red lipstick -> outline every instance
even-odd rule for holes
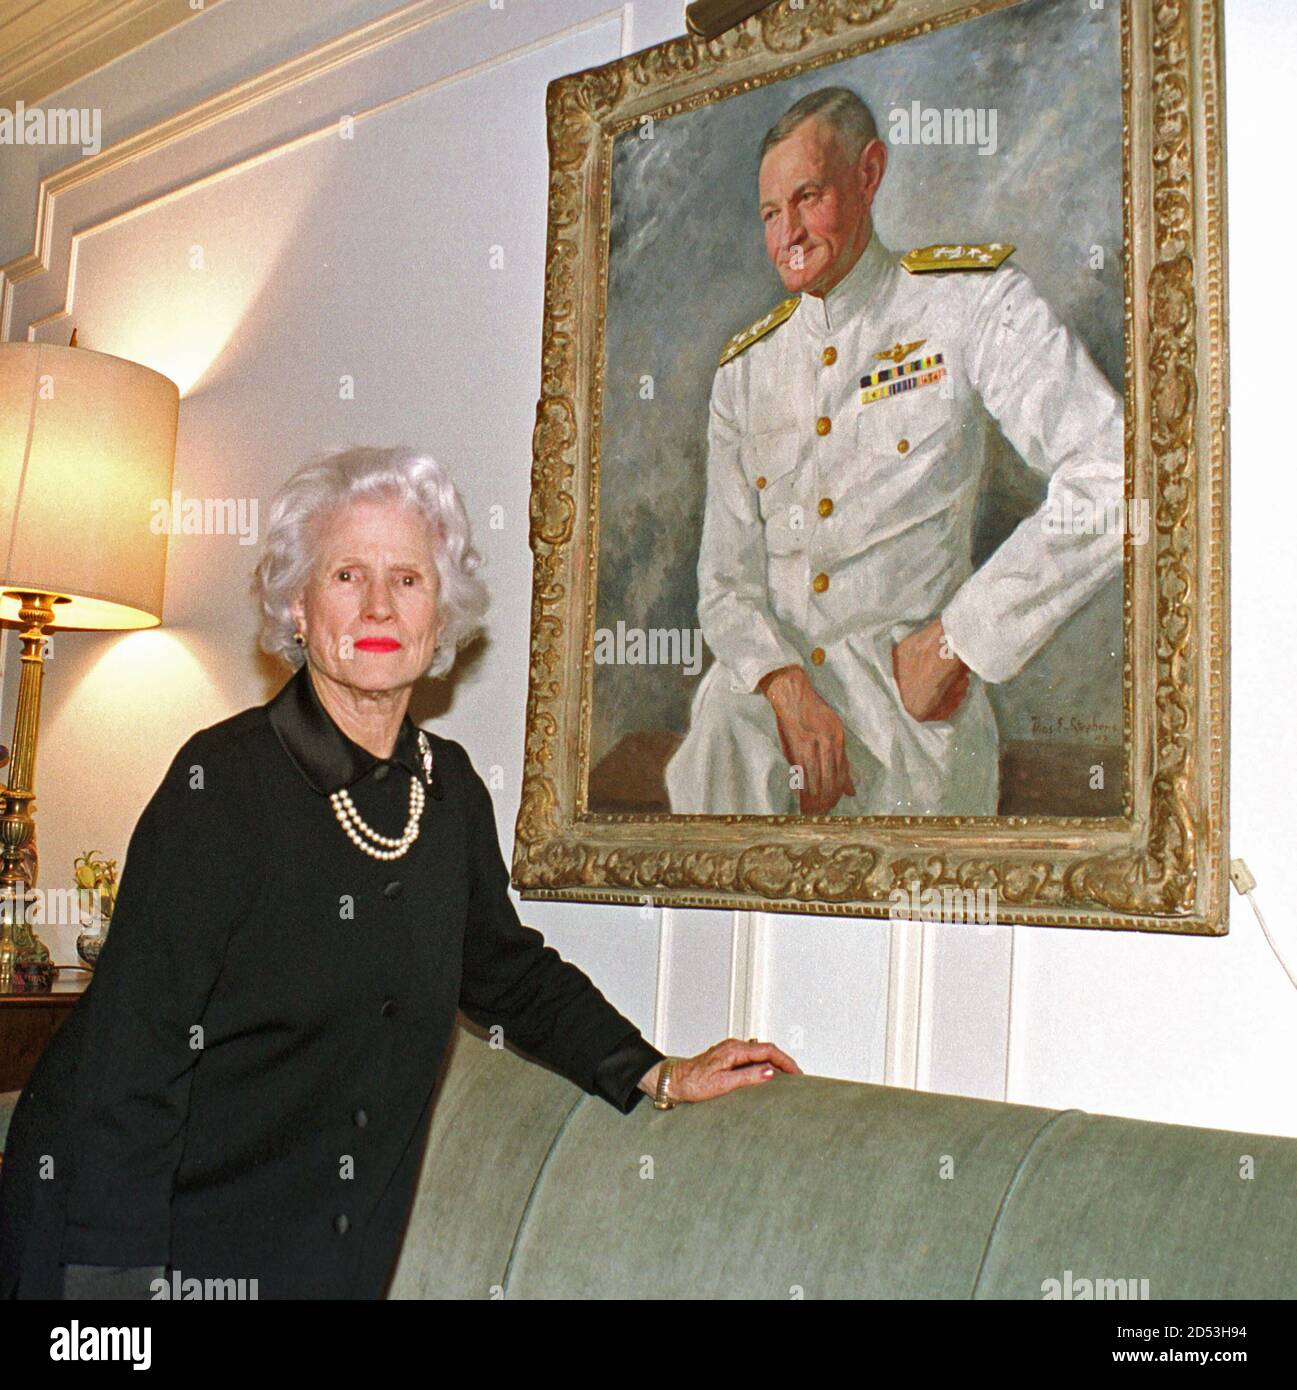
[[[401,643],[395,639],[383,637],[370,637],[361,639],[355,643],[355,648],[362,651],[389,652],[397,650],[401,647]]]

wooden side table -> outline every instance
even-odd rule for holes
[[[0,1092],[21,1090],[44,1050],[83,993],[90,977],[86,971],[63,969],[50,993],[14,994],[0,995]]]

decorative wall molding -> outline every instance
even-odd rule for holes
[[[222,0],[42,0],[38,5],[30,0],[0,0],[0,107],[14,107],[19,100],[29,107],[96,71],[173,28],[210,10]]]
[[[923,922],[892,921],[889,928],[890,943],[887,994],[887,1027],[883,1083],[889,1085],[916,1088],[920,1085],[925,965],[926,928]]]
[[[671,968],[674,927],[674,912],[670,907],[658,907],[658,942],[655,967],[655,981],[651,1041],[662,1051],[668,1051],[670,1018]]]
[[[39,186],[32,250],[0,266],[0,342],[11,339],[14,286],[50,270],[58,199],[216,128],[238,116],[289,95],[416,32],[478,5],[478,0],[415,0],[411,3],[253,75],[212,96],[43,177]],[[617,5],[483,60],[370,105],[344,108],[313,129],[262,148],[213,172],[213,176],[227,177],[307,142],[335,134],[339,115],[349,115],[357,124],[449,83],[460,81],[615,20],[621,22],[623,46],[630,34],[629,5]],[[170,194],[196,189],[202,180],[196,177],[167,189]],[[98,223],[76,229],[79,236],[101,228]],[[131,210],[136,214],[146,207],[142,199]]]
[[[760,913],[737,911],[733,915],[733,930],[731,943],[729,1037],[746,1038],[759,1035],[763,978],[761,967]]]

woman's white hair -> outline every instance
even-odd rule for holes
[[[426,677],[443,677],[453,665],[458,649],[482,630],[482,620],[490,600],[485,584],[475,575],[482,559],[471,545],[470,526],[461,498],[443,466],[434,459],[405,448],[357,447],[325,456],[302,467],[285,482],[272,500],[265,547],[254,574],[253,587],[263,613],[260,648],[299,669],[305,659],[305,650],[294,641],[296,626],[291,605],[308,583],[314,568],[323,524],[337,509],[357,500],[391,499],[416,509],[426,518],[437,540],[433,553],[439,581],[438,614],[445,622]]]

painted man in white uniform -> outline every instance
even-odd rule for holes
[[[845,88],[829,88],[804,97],[773,126],[762,146],[758,187],[768,253],[792,297],[727,344],[711,392],[705,516],[698,567],[700,627],[716,659],[694,696],[689,732],[665,770],[671,810],[679,814],[995,815],[999,791],[997,727],[983,683],[1010,680],[1076,610],[1120,570],[1121,536],[1110,526],[1064,533],[1049,518],[1112,515],[1123,495],[1123,418],[1121,397],[1000,246],[939,248],[898,258],[873,235],[870,211],[888,160],[867,106]],[[988,430],[997,427],[1050,486],[1045,502],[974,572],[970,548]],[[950,271],[915,274],[936,263]]]

